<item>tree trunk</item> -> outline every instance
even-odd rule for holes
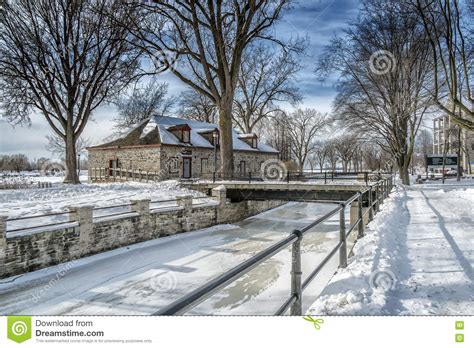
[[[408,166],[400,166],[399,168],[399,172],[401,180],[402,180],[402,184],[405,185],[409,186],[410,184],[410,179],[409,170]]]
[[[231,179],[233,174],[234,167],[233,150],[232,127],[232,97],[228,97],[223,99],[220,105],[219,110],[220,145],[221,165],[221,171],[223,179]]]
[[[410,173],[409,175],[410,161],[411,157],[405,154],[406,155],[401,155],[397,162],[399,170],[400,179],[402,180],[402,184],[405,185],[409,186],[410,184]]]
[[[66,166],[66,173],[64,183],[73,184],[80,184],[79,177],[77,171],[76,147],[75,144],[76,140],[73,133],[72,129],[66,132],[65,148],[66,150],[65,156]]]

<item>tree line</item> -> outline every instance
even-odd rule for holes
[[[362,0],[360,12],[343,33],[334,38],[318,59],[314,76],[325,82],[331,73],[338,72],[337,95],[331,116],[298,106],[302,100],[296,77],[301,68],[299,56],[307,45],[307,38],[284,39],[275,36],[274,25],[294,4],[289,0],[186,1],[50,0],[2,0],[0,12],[0,107],[4,116],[13,124],[28,124],[34,115],[41,115],[50,126],[56,140],[64,144],[65,160],[68,169],[65,182],[78,183],[77,166],[77,146],[85,127],[99,106],[114,102],[119,108],[118,128],[129,127],[150,113],[166,115],[178,105],[183,115],[218,123],[221,134],[222,175],[230,176],[233,170],[232,127],[236,126],[243,132],[258,132],[277,144],[283,157],[290,156],[302,171],[320,147],[318,136],[329,124],[343,131],[345,141],[334,147],[344,168],[359,168],[364,151],[389,155],[404,184],[409,184],[408,175],[414,157],[417,137],[425,117],[438,112],[446,113],[461,127],[472,130],[474,124],[472,83],[473,35],[473,8],[469,2],[454,0]],[[167,96],[167,86],[156,79],[165,72],[170,72],[190,89],[177,98]],[[299,107],[293,111],[281,110],[282,102]],[[357,145],[346,147],[352,137],[358,138]]]

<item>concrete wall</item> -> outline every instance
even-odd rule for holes
[[[192,196],[183,196],[178,198],[178,207],[153,211],[149,209],[149,200],[132,201],[132,212],[111,218],[92,219],[93,206],[71,207],[71,222],[68,226],[52,230],[7,237],[6,232],[6,217],[0,217],[0,279],[32,271],[75,259],[128,245],[158,238],[164,236],[201,229],[218,224],[237,222],[256,214],[278,206],[285,203],[281,201],[247,201],[236,203],[227,202],[225,189],[215,188],[213,192],[214,202],[204,205],[192,206]]]

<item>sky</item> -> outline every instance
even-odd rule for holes
[[[292,9],[285,14],[275,27],[275,34],[278,38],[287,39],[299,36],[307,36],[309,40],[306,55],[301,58],[304,67],[298,76],[298,84],[304,98],[300,107],[306,108],[311,107],[323,112],[329,112],[336,93],[334,87],[335,77],[323,83],[318,81],[313,72],[317,58],[332,37],[341,32],[348,22],[356,18],[360,1],[354,0],[299,0],[294,4]],[[32,159],[42,157],[53,157],[45,147],[47,143],[46,136],[52,133],[45,119],[36,113],[32,118],[32,123],[30,127],[20,126],[13,127],[4,120],[0,118],[0,154],[8,154],[23,153]],[[95,111],[93,120],[88,123],[83,134],[85,138],[90,138],[93,144],[99,144],[113,132],[113,120],[116,115],[116,108],[111,105],[106,105]],[[182,92],[188,88],[169,72],[160,75],[159,80],[169,83],[169,94],[178,96]]]

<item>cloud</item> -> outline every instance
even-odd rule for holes
[[[309,39],[308,56],[303,58],[302,63],[305,67],[298,77],[299,85],[304,96],[303,107],[313,107],[324,112],[330,111],[332,102],[336,93],[333,87],[334,79],[322,83],[317,80],[313,72],[317,58],[332,37],[342,31],[349,21],[357,16],[360,1],[352,0],[302,0],[297,2],[289,12],[279,21],[274,30],[277,37],[284,39],[294,38],[298,36],[307,36]],[[0,121],[0,153],[6,154],[19,153],[24,153],[30,157],[51,156],[44,147],[47,143],[45,137],[51,133],[46,121],[39,115],[33,118],[33,123],[31,127],[17,127],[13,128],[3,120]],[[84,136],[91,138],[94,144],[101,143],[103,139],[113,133],[113,119],[116,113],[115,106],[104,106],[94,113],[93,121],[88,124],[84,131]],[[171,73],[160,76],[160,80],[169,83],[169,94],[178,95],[187,87]]]

